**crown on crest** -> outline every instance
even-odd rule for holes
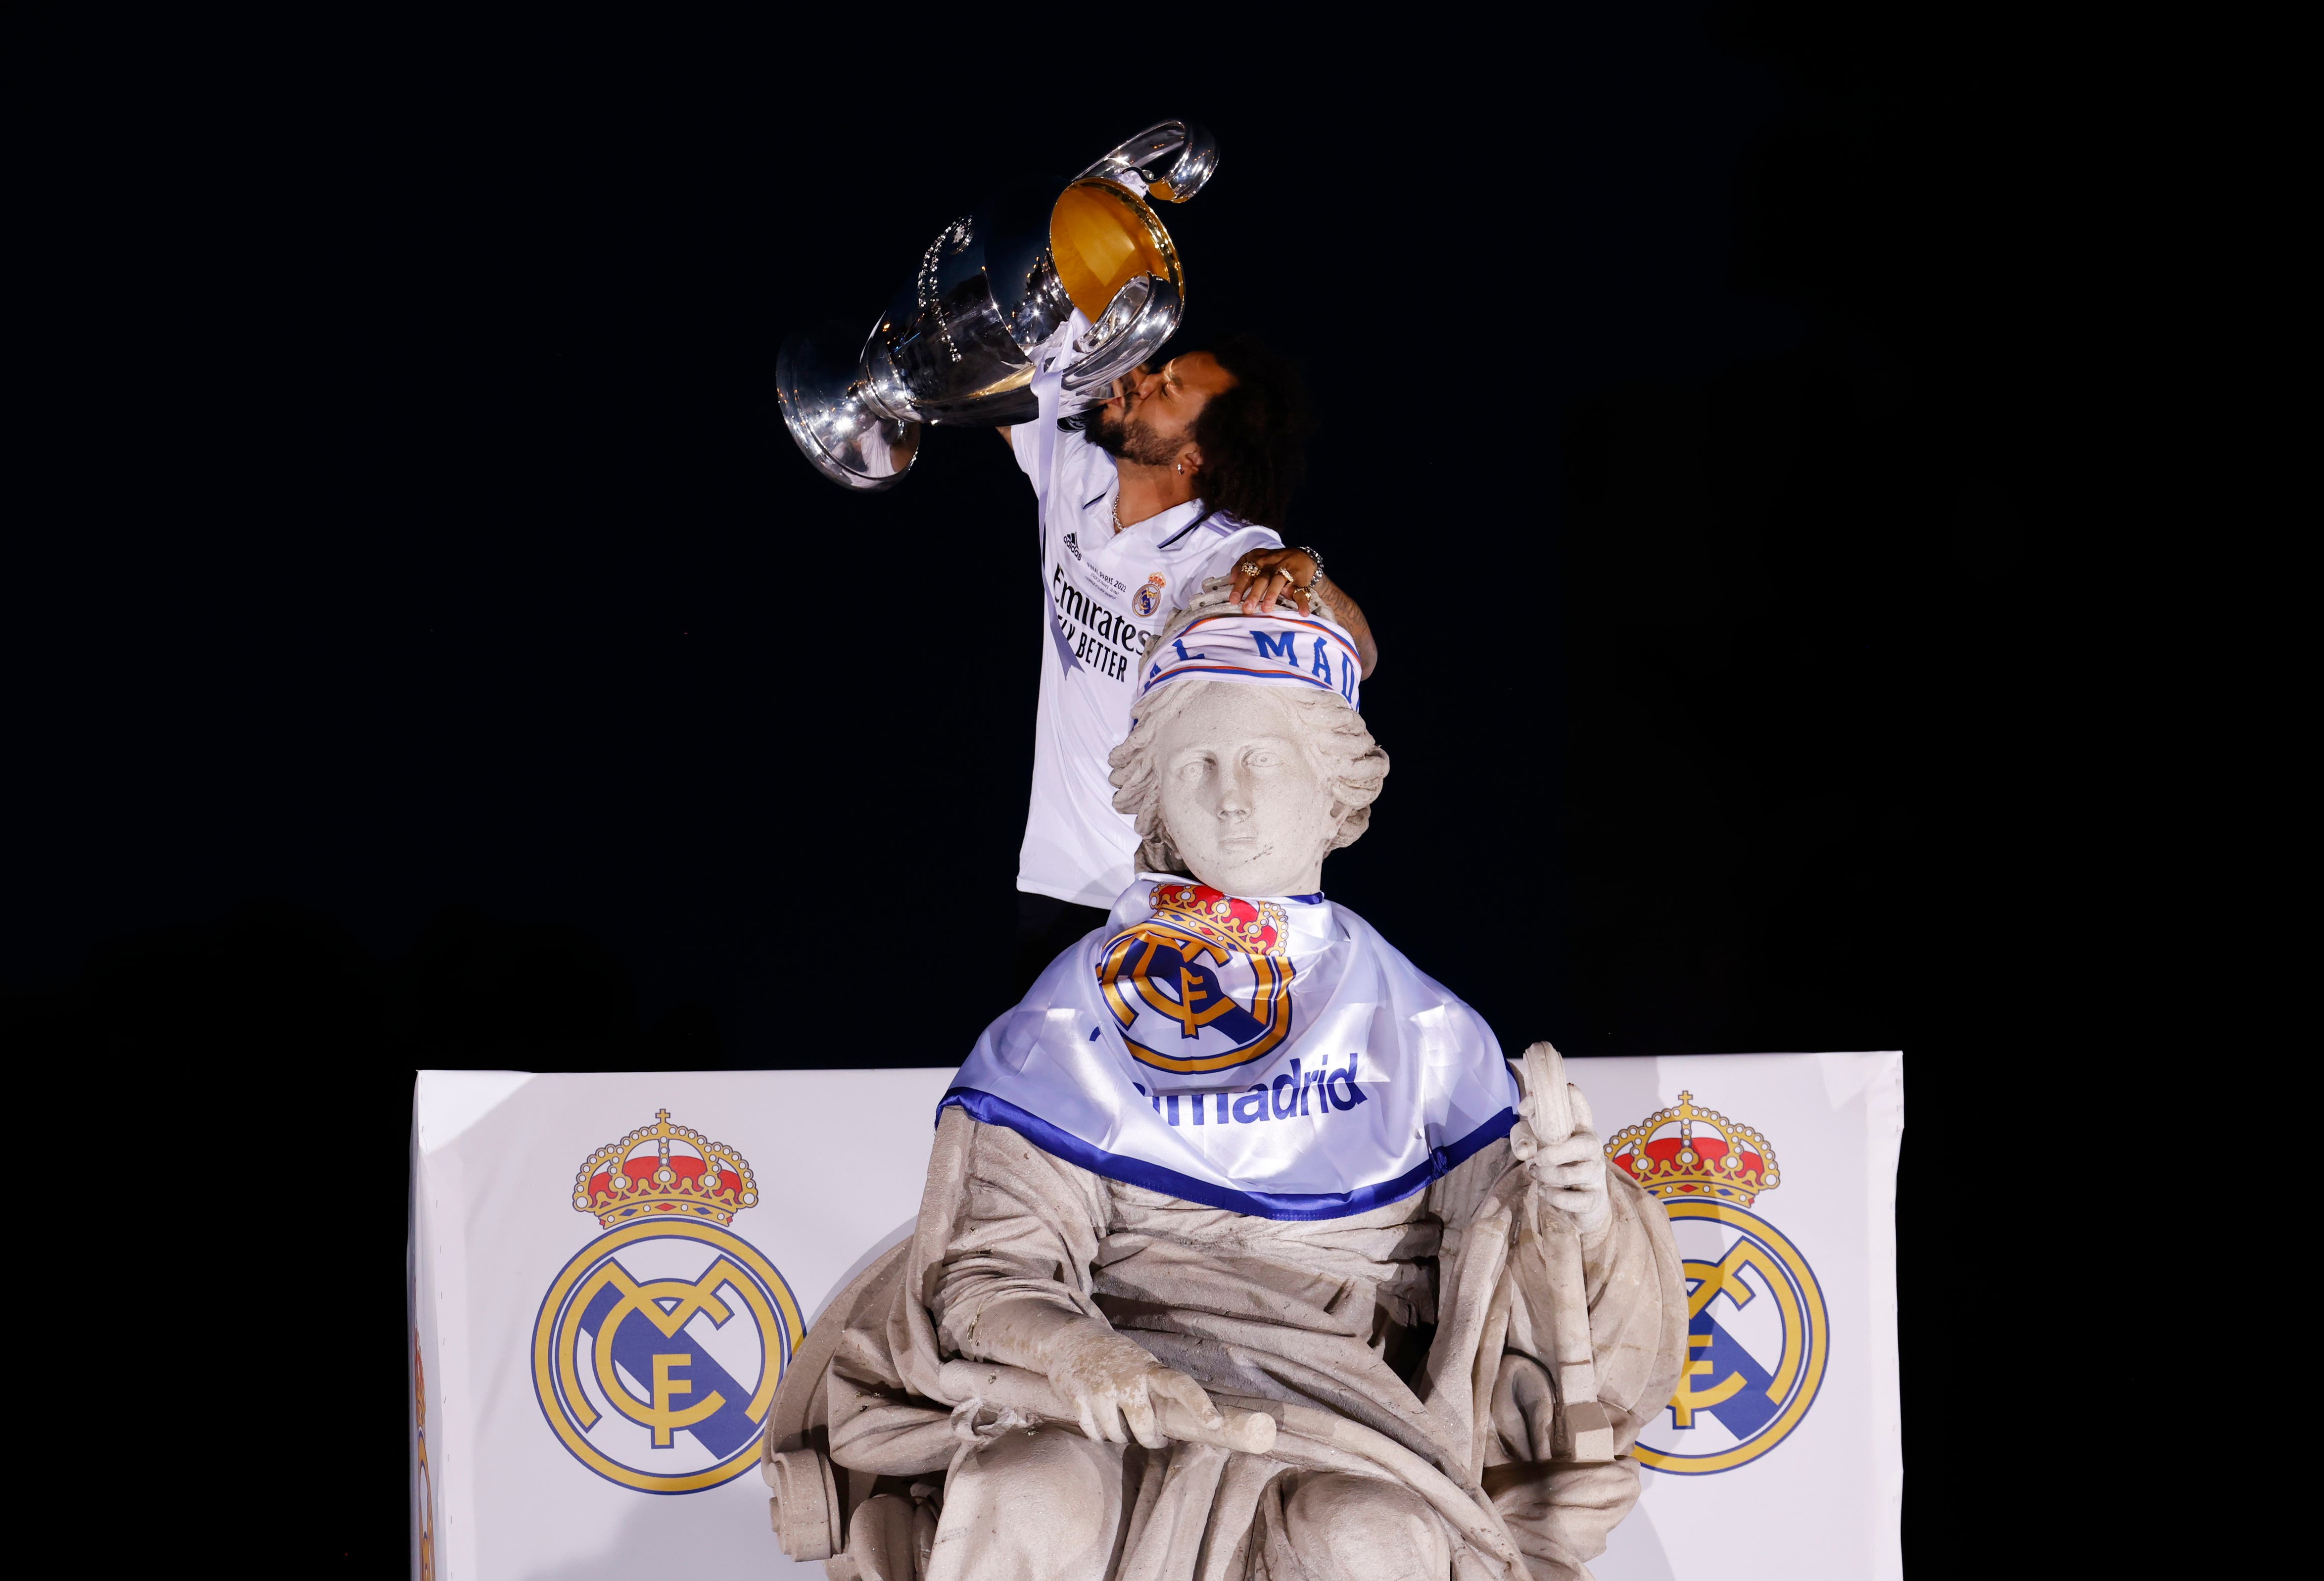
[[[1154,889],[1150,899],[1157,915],[1208,940],[1251,954],[1268,955],[1278,950],[1288,922],[1281,907],[1230,897],[1208,886],[1191,884],[1161,884]]]
[[[1617,1133],[1606,1145],[1607,1157],[1659,1198],[1702,1195],[1749,1206],[1759,1192],[1774,1188],[1780,1183],[1774,1150],[1760,1133],[1716,1112],[1693,1105],[1691,1092],[1681,1092],[1677,1105],[1659,1111]]]
[[[756,1205],[758,1197],[752,1169],[737,1151],[691,1129],[671,1124],[668,1109],[657,1111],[656,1121],[595,1151],[580,1166],[572,1199],[576,1211],[595,1215],[604,1227],[661,1214],[706,1218],[721,1225],[732,1224],[735,1213]]]

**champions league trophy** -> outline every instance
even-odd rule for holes
[[[779,400],[790,435],[818,471],[851,490],[879,490],[897,483],[912,467],[925,422],[1005,427],[1036,417],[1033,355],[1079,310],[1092,325],[1066,350],[1062,386],[1070,396],[1101,389],[1151,356],[1177,328],[1185,288],[1178,254],[1148,199],[1185,202],[1209,180],[1218,159],[1209,133],[1189,122],[1171,119],[1130,137],[1058,191],[1053,182],[1019,182],[944,228],[927,248],[915,278],[898,292],[857,351],[851,329],[834,324],[788,337],[778,359]]]

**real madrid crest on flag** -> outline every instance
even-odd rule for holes
[[[1176,1072],[1210,1072],[1249,1064],[1273,1050],[1291,1030],[1293,964],[1287,950],[1287,920],[1281,905],[1226,896],[1213,888],[1188,883],[1164,883],[1152,889],[1153,916],[1120,931],[1103,948],[1097,969],[1100,986],[1133,1059],[1150,1068]]]
[[[620,1485],[654,1493],[685,1493],[719,1485],[752,1467],[761,1430],[784,1365],[805,1328],[795,1299],[774,1265],[730,1228],[736,1214],[758,1205],[760,1193],[750,1166],[734,1150],[672,1122],[666,1111],[584,1160],[572,1190],[572,1206],[607,1230],[570,1259],[550,1284],[534,1325],[532,1356],[536,1394],[551,1429],[581,1464]]]
[[[434,1581],[436,1568],[434,1552],[434,1490],[426,1442],[427,1396],[424,1353],[419,1330],[413,1329],[413,1370],[416,1414],[414,1419],[416,1469],[414,1501],[419,1581]]]
[[[1689,1354],[1672,1402],[1643,1429],[1633,1452],[1639,1463],[1667,1474],[1704,1475],[1731,1470],[1770,1452],[1799,1425],[1817,1396],[1828,1364],[1831,1329],[1821,1290],[1806,1259],[1774,1226],[1749,1210],[1758,1196],[1780,1184],[1775,1151],[1757,1131],[1693,1104],[1692,1092],[1681,1092],[1678,1103],[1618,1133],[1605,1146],[1609,1160],[1664,1202],[1678,1241],[1689,1290]]]

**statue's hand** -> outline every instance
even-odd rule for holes
[[[1125,1431],[1148,1448],[1160,1448],[1167,1441],[1156,1420],[1156,1401],[1167,1398],[1178,1401],[1207,1426],[1222,1428],[1225,1421],[1202,1386],[1192,1378],[1164,1366],[1136,1343],[1096,1324],[1076,1324],[1070,1333],[1058,1335],[1049,1343],[1047,1373],[1053,1389],[1077,1410],[1082,1431],[1093,1441],[1125,1442]]]
[[[1585,1237],[1600,1233],[1610,1223],[1611,1207],[1603,1144],[1594,1130],[1594,1117],[1580,1087],[1568,1084],[1574,1128],[1564,1141],[1549,1143],[1532,1137],[1533,1152],[1527,1161],[1535,1180],[1548,1203],[1569,1215]]]

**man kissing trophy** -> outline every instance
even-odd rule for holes
[[[1605,1160],[1588,1104],[1546,1043],[1507,1062],[1484,1021],[1321,888],[1324,856],[1363,834],[1388,764],[1362,722],[1354,646],[1329,610],[1248,615],[1219,578],[1173,619],[1142,660],[1134,726],[1111,757],[1117,806],[1137,820],[1144,874],[979,1041],[944,1098],[916,1231],[835,1298],[785,1370],[763,1440],[775,1531],[791,1558],[824,1560],[835,1581],[1356,1581],[1580,1578],[1638,1494],[1631,1443],[1670,1395],[1685,1353],[1687,1312],[1677,1249],[1659,1205]]]
[[[1066,184],[1019,182],[950,224],[927,247],[915,277],[898,292],[858,349],[850,328],[832,324],[788,337],[778,358],[778,397],[786,425],[801,450],[824,476],[853,490],[881,490],[899,482],[915,462],[924,423],[1003,427],[1034,418],[1036,357],[1056,362],[1068,395],[1102,394],[1116,378],[1147,360],[1179,326],[1185,282],[1176,250],[1149,200],[1189,201],[1216,169],[1216,146],[1202,127],[1168,120],[1130,139]],[[1077,310],[1088,328],[1060,343]]]
[[[1286,516],[1304,464],[1308,408],[1295,365],[1249,336],[1229,335],[1148,366],[1181,319],[1185,270],[1157,208],[1192,198],[1211,177],[1218,156],[1208,134],[1186,121],[1166,121],[1128,140],[1071,181],[1019,183],[944,227],[865,339],[847,326],[791,337],[779,364],[781,411],[800,449],[825,476],[857,491],[893,486],[916,462],[924,423],[989,426],[1002,435],[1035,495],[1044,604],[1032,779],[1017,875],[1019,934],[1014,992],[1027,986],[1064,945],[1098,926],[1135,871],[1139,836],[1114,804],[1106,756],[1128,732],[1141,654],[1166,622],[1213,577],[1230,576],[1247,613],[1329,597],[1369,673],[1377,655],[1363,612],[1312,546],[1286,543]],[[1014,560],[1024,546],[1014,532],[991,545]]]

